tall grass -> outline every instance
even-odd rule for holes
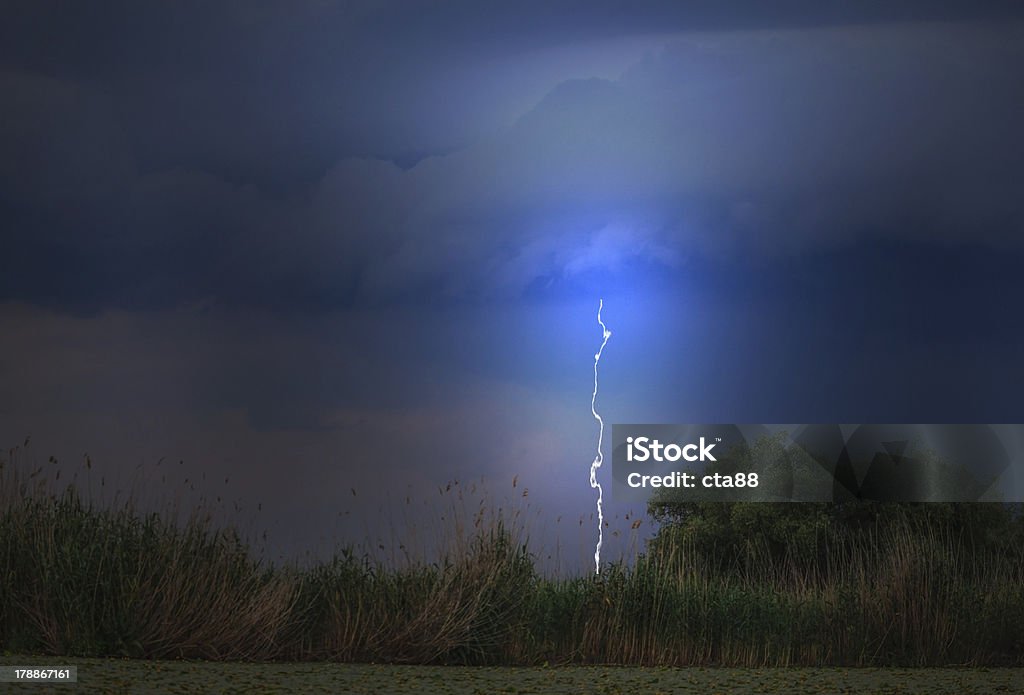
[[[178,526],[155,514],[140,515],[129,501],[115,507],[98,508],[83,500],[73,486],[54,494],[37,478],[38,471],[24,475],[14,466],[0,473],[0,643],[5,650],[73,654],[110,654],[158,657],[198,657],[216,659],[260,659],[276,655],[296,597],[289,574],[263,568],[232,529],[214,530],[208,516],[195,514]]]
[[[150,658],[285,659],[470,664],[600,663],[659,665],[1019,665],[1024,663],[1024,549],[980,550],[952,531],[921,528],[910,519],[863,536],[855,544],[827,547],[824,560],[811,564],[752,547],[743,559],[722,565],[683,543],[605,567],[599,576],[544,577],[538,573],[517,516],[479,512],[438,560],[389,565],[349,549],[312,567],[275,566],[264,563],[233,529],[216,528],[208,515],[197,512],[180,523],[135,509],[130,502],[99,507],[69,487],[58,491],[7,457],[0,472],[0,650],[65,655],[121,655]]]

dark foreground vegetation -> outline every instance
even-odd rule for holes
[[[211,692],[231,694],[299,692],[305,695],[337,695],[341,693],[365,693],[453,695],[479,695],[483,693],[516,693],[520,695],[634,695],[638,693],[657,695],[705,695],[712,692],[738,695],[991,695],[1019,693],[1024,669],[904,668],[683,668],[606,666],[536,667],[475,667],[305,662],[278,663],[183,661],[57,657],[0,656],[0,665],[28,665],[47,668],[77,665],[78,688],[92,695],[152,694]],[[11,693],[65,692],[77,687],[57,685],[47,692],[41,684],[9,685]]]
[[[518,530],[499,518],[480,525],[441,561],[391,568],[349,550],[314,568],[266,565],[233,530],[218,529],[198,513],[182,524],[138,512],[131,503],[99,507],[69,487],[57,493],[8,460],[0,474],[0,651],[89,657],[110,656],[228,660],[329,660],[418,664],[503,665],[584,664],[768,666],[1024,666],[1024,545],[1020,518],[1003,505],[877,507],[861,505],[700,504],[678,514],[659,509],[665,523],[648,552],[629,563],[608,564],[599,576],[541,577]]]

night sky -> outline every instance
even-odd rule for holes
[[[13,447],[31,435],[31,457],[77,470],[88,453],[93,487],[132,487],[139,496],[229,498],[268,532],[271,552],[288,556],[386,536],[399,526],[407,494],[436,513],[439,485],[483,481],[493,504],[528,506],[534,538],[585,565],[594,534],[589,469],[597,432],[590,408],[599,298],[612,336],[602,356],[599,406],[606,423],[675,422],[1024,422],[1024,5],[1018,2],[463,2],[433,3],[316,0],[195,2],[31,2],[0,2],[0,446]]]

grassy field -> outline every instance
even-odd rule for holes
[[[3,657],[0,665],[78,665],[78,689],[94,693],[182,693],[201,692],[224,693],[436,693],[458,695],[502,693],[696,693],[707,695],[718,693],[805,693],[912,694],[933,695],[1018,693],[1024,683],[1024,669],[782,669],[583,667],[540,668],[399,666],[325,663],[223,663],[215,662]],[[71,685],[28,684],[11,687],[11,692],[58,693],[77,689]]]
[[[200,509],[180,523],[159,514],[139,512],[129,500],[118,506],[98,506],[71,487],[46,485],[46,466],[20,467],[8,463],[0,479],[0,652],[68,657],[128,657],[155,661],[125,665],[125,669],[193,668],[167,659],[231,662],[329,662],[448,666],[591,666],[610,664],[650,667],[1024,667],[1024,543],[983,545],[967,534],[930,525],[894,522],[851,543],[826,545],[812,563],[748,552],[742,562],[726,562],[678,542],[662,552],[604,566],[600,576],[541,576],[516,521],[482,510],[465,521],[446,554],[436,561],[387,566],[346,548],[330,560],[306,567],[268,565],[230,528],[215,527]],[[270,674],[276,667],[197,665],[215,675],[237,668]],[[774,671],[772,678],[787,678],[796,671]],[[534,671],[505,671],[526,679]],[[608,671],[622,676],[657,672]],[[427,669],[387,673],[430,674]],[[281,669],[314,669],[292,664]]]

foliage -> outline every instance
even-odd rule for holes
[[[599,576],[542,577],[537,574],[521,526],[499,515],[467,526],[466,536],[440,562],[389,567],[347,548],[330,561],[306,568],[265,566],[232,529],[214,529],[208,516],[197,512],[183,524],[136,512],[129,504],[117,509],[93,507],[72,488],[53,495],[7,468],[0,477],[0,651],[59,655],[205,658],[217,660],[325,660],[429,664],[581,664],[786,666],[797,665],[1024,665],[1024,544],[1019,542],[1020,522],[995,508],[929,507],[925,511],[792,505],[706,505],[663,516],[663,528],[649,552],[631,563],[607,563]]]
[[[1020,505],[993,503],[886,503],[866,501],[835,502],[703,501],[691,492],[662,487],[649,502],[649,512],[661,525],[650,545],[650,552],[663,556],[684,545],[717,567],[744,567],[752,564],[790,562],[805,572],[828,572],[828,556],[849,551],[859,544],[872,543],[885,553],[882,543],[892,529],[902,529],[916,537],[931,534],[955,537],[971,555],[1013,555],[1024,540],[1024,523]],[[795,447],[785,448],[784,432],[757,440],[752,446],[738,445],[711,468],[723,472],[749,470],[752,462],[798,461],[807,456]],[[768,499],[784,485],[783,466],[770,466],[762,499]]]

